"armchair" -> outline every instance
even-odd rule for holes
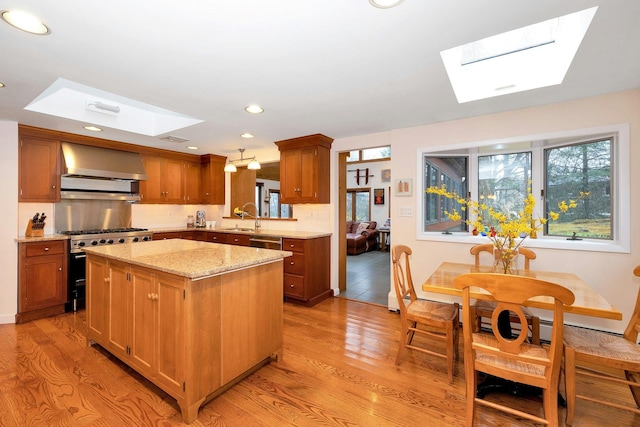
[[[357,255],[369,251],[374,250],[378,248],[378,237],[379,233],[376,228],[378,222],[374,221],[364,222],[354,221],[347,221],[346,227],[347,249],[347,255]]]

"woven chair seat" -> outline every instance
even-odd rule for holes
[[[564,344],[573,348],[579,353],[627,362],[636,362],[640,364],[640,347],[637,345],[623,338],[614,335],[588,329],[569,326],[565,326],[564,335]]]
[[[447,303],[443,303],[421,300],[415,300],[407,308],[407,316],[410,320],[414,316],[418,318],[435,320],[440,322],[445,321],[451,321],[457,318],[459,310],[456,306]]]
[[[485,352],[476,347],[476,361],[502,368],[525,373],[531,375],[537,375],[544,378],[545,372],[545,367],[539,364],[510,360],[501,356]],[[520,354],[529,357],[534,357],[547,360],[549,359],[549,354],[543,347],[526,343],[523,343]],[[474,343],[480,344],[496,348],[498,347],[498,341],[493,334],[481,333],[473,333]]]

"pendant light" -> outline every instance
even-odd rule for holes
[[[238,150],[240,153],[240,159],[230,160],[228,162],[224,168],[224,172],[231,172],[229,173],[237,172],[237,168],[236,164],[243,166],[243,162],[244,163],[248,161],[247,169],[252,170],[256,170],[261,169],[261,164],[256,160],[255,156],[251,158],[244,158],[243,154],[245,150],[244,148],[239,148]]]

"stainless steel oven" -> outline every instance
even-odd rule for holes
[[[64,310],[68,311],[76,311],[85,307],[86,289],[86,254],[83,250],[84,247],[132,243],[152,240],[152,232],[145,229],[135,228],[123,228],[119,229],[89,230],[66,231],[61,233],[70,235],[70,247],[68,271],[68,300]]]

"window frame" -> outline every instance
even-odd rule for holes
[[[541,196],[544,176],[544,148],[578,143],[609,136],[613,136],[613,146],[611,162],[613,170],[611,178],[612,193],[614,197],[613,210],[613,235],[611,240],[589,239],[570,241],[564,236],[551,236],[539,234],[537,239],[526,238],[526,246],[533,248],[546,248],[568,250],[630,253],[631,220],[630,215],[630,148],[629,123],[623,123],[590,128],[478,141],[444,146],[422,147],[417,150],[417,180],[420,190],[416,202],[416,240],[477,244],[487,240],[481,236],[474,236],[469,232],[455,232],[451,234],[443,234],[437,231],[424,231],[423,225],[425,220],[424,204],[425,184],[423,165],[425,157],[468,156],[468,175],[469,179],[468,190],[471,195],[478,195],[478,167],[477,156],[482,155],[522,151],[532,151],[532,193],[536,198],[534,217],[542,217],[544,204]]]

